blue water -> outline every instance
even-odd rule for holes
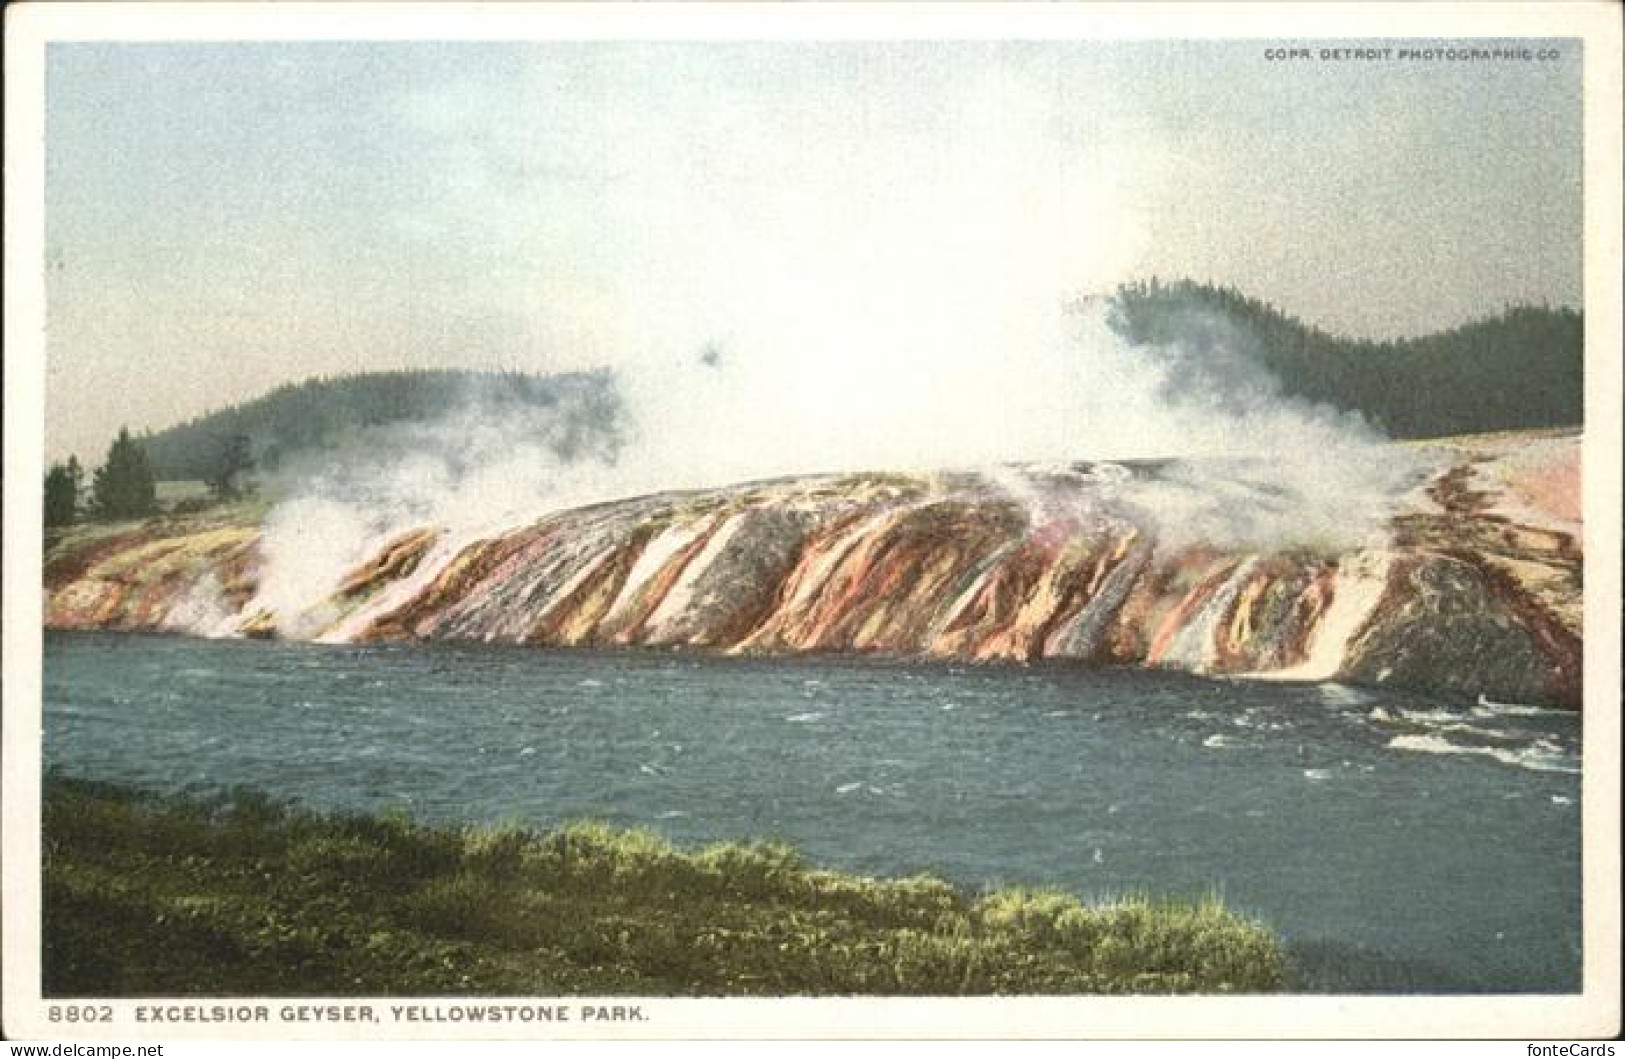
[[[1306,992],[1573,992],[1580,987],[1579,718],[1572,714],[1330,686],[1213,681],[1159,672],[910,663],[845,658],[735,659],[655,652],[560,651],[468,646],[325,646],[104,634],[49,634],[45,651],[45,761],[67,774],[158,787],[249,784],[317,808],[404,809],[422,821],[555,823],[585,817],[649,826],[684,844],[719,838],[784,837],[821,865],[879,875],[931,871],[965,886],[1050,885],[1087,895],[1217,892],[1230,906],[1263,919],[1289,943],[1294,988]]]

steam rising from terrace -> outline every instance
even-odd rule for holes
[[[1283,399],[1275,382],[1240,350],[1241,336],[1206,337],[1200,347],[1133,347],[1114,333],[1099,302],[1080,307],[1065,317],[1072,333],[1042,356],[1012,354],[988,386],[948,389],[941,379],[921,379],[886,392],[887,401],[833,402],[820,419],[800,400],[800,374],[789,373],[773,385],[714,347],[659,372],[617,369],[626,404],[600,430],[617,444],[579,446],[570,460],[560,456],[556,424],[569,410],[486,405],[475,398],[438,419],[364,433],[350,448],[295,466],[285,478],[286,497],[267,519],[264,546],[268,566],[258,602],[290,623],[389,538],[417,525],[446,529],[445,558],[461,543],[527,523],[551,511],[636,495],[814,472],[980,470],[983,481],[1023,505],[1034,525],[1058,519],[1127,518],[1173,547],[1202,543],[1241,549],[1347,549],[1377,540],[1394,503],[1417,478],[1420,458],[1386,443],[1357,416]],[[1064,473],[1035,475],[1009,469],[1011,464],[1051,465]],[[1147,462],[1157,461],[1156,474],[1139,474],[1111,461]],[[1085,475],[1066,470],[1082,460],[1096,469]],[[870,384],[861,374],[846,383],[860,391]]]
[[[429,522],[462,537],[490,533],[564,507],[644,493],[817,472],[994,468],[1010,463],[1197,458],[1156,477],[1023,498],[1047,505],[1107,505],[1170,536],[1234,546],[1347,545],[1381,526],[1388,501],[1410,483],[1413,469],[1357,417],[1286,400],[1237,334],[1194,320],[1189,343],[1133,347],[1111,328],[1107,301],[1069,302],[1070,292],[1128,274],[1141,248],[1132,212],[1121,207],[1127,186],[1156,178],[1103,134],[1089,143],[1056,134],[1052,97],[1018,78],[996,78],[967,91],[960,111],[926,136],[878,123],[857,157],[828,158],[803,126],[745,149],[722,128],[696,129],[697,148],[645,130],[604,130],[617,178],[603,188],[606,218],[632,226],[646,245],[636,264],[559,303],[579,341],[605,357],[623,401],[625,446],[561,461],[535,415],[469,403],[434,422],[396,428],[305,471],[267,524],[269,575],[261,600],[283,616],[315,599],[390,533]],[[526,204],[495,202],[522,219]]]

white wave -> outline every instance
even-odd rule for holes
[[[864,786],[863,781],[856,781],[839,785],[835,789],[837,794],[842,795],[848,794],[858,790]]]
[[[1371,701],[1376,696],[1370,691],[1334,682],[1324,682],[1317,685],[1317,689],[1323,701],[1333,705],[1362,705]]]
[[[1488,757],[1503,763],[1532,770],[1572,773],[1580,772],[1577,762],[1551,744],[1545,745],[1536,744],[1522,749],[1482,746],[1469,746],[1453,743],[1437,735],[1398,735],[1388,742],[1387,748],[1445,755],[1472,755]]]
[[[1207,748],[1233,748],[1239,745],[1232,739],[1222,734],[1213,734],[1204,739],[1202,745]]]
[[[821,712],[807,712],[790,715],[785,718],[786,722],[791,723],[813,723],[822,719],[825,715]]]
[[[1303,776],[1307,779],[1317,781],[1325,780],[1330,778],[1331,773],[1329,769],[1317,769],[1303,769]]]
[[[1444,733],[1459,733],[1487,740],[1507,742],[1516,742],[1523,737],[1511,732],[1463,723],[1454,722],[1437,725],[1436,731]],[[1553,750],[1560,749],[1553,743],[1549,748]],[[1540,745],[1544,740],[1536,740],[1536,746]]]
[[[1252,709],[1231,718],[1232,725],[1239,728],[1255,731],[1269,732],[1290,730],[1293,726],[1289,721],[1265,720],[1267,714],[1260,710]]]
[[[1476,705],[1471,711],[1476,717],[1564,715],[1570,711],[1515,703],[1495,702],[1480,694]]]
[[[1443,724],[1460,722],[1464,720],[1466,715],[1461,713],[1442,709],[1418,710],[1401,709],[1399,714],[1406,720],[1426,724]]]

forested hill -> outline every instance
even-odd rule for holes
[[[1112,300],[1112,325],[1130,342],[1181,346],[1181,356],[1252,357],[1278,379],[1285,395],[1359,412],[1393,438],[1422,438],[1513,429],[1580,425],[1583,418],[1583,316],[1570,307],[1511,306],[1498,315],[1425,336],[1387,341],[1337,337],[1234,290],[1187,281],[1163,284],[1154,281],[1121,286]]]
[[[1421,438],[1514,429],[1580,425],[1583,412],[1583,317],[1567,307],[1514,306],[1495,316],[1431,335],[1383,342],[1336,336],[1231,289],[1185,280],[1164,284],[1154,280],[1120,286],[1111,299],[1111,323],[1127,340],[1179,357],[1169,385],[1220,386],[1239,361],[1257,363],[1278,381],[1282,394],[1361,413],[1393,438]],[[338,445],[360,431],[408,421],[430,420],[467,408],[538,415],[551,444],[565,458],[619,444],[620,406],[613,375],[606,371],[552,375],[454,370],[374,372],[285,385],[254,401],[216,411],[141,439],[158,480],[208,480],[237,437],[247,437],[254,467],[271,472],[296,453]]]
[[[367,373],[284,385],[251,402],[218,410],[142,439],[155,477],[160,480],[208,479],[234,437],[246,435],[256,467],[272,471],[296,453],[334,446],[361,431],[409,421],[427,421],[470,408],[492,413],[534,413],[547,419],[547,439],[566,459],[590,448],[615,447],[619,437],[619,404],[612,376],[605,372],[540,375],[527,373],[454,370],[419,370]]]

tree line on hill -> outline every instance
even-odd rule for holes
[[[87,497],[84,489],[84,470],[75,455],[50,467],[44,479],[44,524],[48,527],[64,527],[84,517],[109,521],[150,516],[158,512],[157,481],[144,443],[132,437],[127,427],[121,427],[102,465],[93,474]],[[243,434],[228,438],[216,453],[204,479],[213,502],[230,502],[251,494],[255,488],[249,476],[253,469],[249,439]]]
[[[296,455],[333,448],[365,431],[398,423],[430,421],[455,409],[474,409],[496,416],[515,409],[540,413],[538,420],[555,452],[567,462],[590,451],[599,454],[619,447],[619,405],[612,378],[607,371],[546,376],[514,371],[490,372],[426,369],[369,373],[286,384],[253,401],[218,410],[165,430],[136,437],[123,427],[86,491],[83,468],[75,455],[51,467],[44,478],[46,526],[63,526],[85,517],[104,520],[145,517],[158,512],[157,482],[203,481],[208,496],[182,502],[189,506],[239,499],[255,491],[254,473],[275,471]]]
[[[1225,364],[1239,357],[1265,370],[1282,395],[1359,413],[1391,437],[1412,439],[1515,429],[1574,426],[1583,422],[1583,315],[1570,308],[1514,304],[1497,315],[1422,337],[1380,341],[1339,337],[1229,288],[1185,280],[1166,283],[1153,279],[1120,286],[1110,300],[1110,324],[1123,338],[1154,355],[1178,357],[1175,368],[1207,366],[1205,371],[1171,373],[1171,385],[1210,385]],[[45,522],[58,527],[85,516],[108,520],[155,514],[158,481],[204,481],[214,501],[234,500],[252,492],[255,470],[274,471],[295,455],[330,448],[366,429],[436,418],[453,409],[542,411],[549,444],[567,462],[587,453],[614,454],[620,443],[620,405],[613,374],[603,371],[546,376],[514,371],[415,370],[370,373],[286,384],[251,402],[222,409],[138,440],[122,428],[86,492],[83,469],[75,456],[50,468],[45,478]]]
[[[297,454],[329,448],[360,432],[397,423],[433,420],[453,409],[475,407],[495,413],[516,408],[549,410],[565,420],[557,440],[561,458],[570,459],[603,439],[606,425],[613,422],[619,411],[612,378],[606,371],[544,375],[523,372],[422,369],[375,372],[337,377],[319,377],[279,387],[248,403],[225,407],[145,438],[148,455],[159,481],[204,480],[213,469],[222,448],[238,436],[248,438],[254,463],[273,472]]]
[[[1233,289],[1185,280],[1166,283],[1153,280],[1120,286],[1111,300],[1111,326],[1129,342],[1150,347],[1183,345],[1185,355],[1214,356],[1224,353],[1250,358],[1278,381],[1283,395],[1358,413],[1393,438],[1414,439],[1516,429],[1573,426],[1583,423],[1584,326],[1582,314],[1572,308],[1522,304],[1507,306],[1501,313],[1426,336],[1378,341],[1336,336]]]

